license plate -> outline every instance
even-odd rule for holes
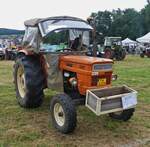
[[[122,103],[123,109],[127,109],[127,108],[135,106],[137,103],[137,95],[134,93],[132,93],[127,95],[123,97],[122,98]]]
[[[105,86],[106,84],[106,78],[102,78],[101,80],[100,78],[97,84],[99,86]]]

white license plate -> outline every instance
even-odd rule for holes
[[[132,93],[130,94],[129,94],[125,96],[122,97],[122,103],[123,109],[125,109],[135,106],[137,103],[137,97],[136,93]]]

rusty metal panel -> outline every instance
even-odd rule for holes
[[[46,61],[48,65],[48,88],[53,89],[51,90],[55,90],[61,92],[65,91],[64,90],[63,85],[63,74],[59,68],[59,54],[46,54],[45,57]]]
[[[122,104],[121,97],[114,99],[107,99],[109,100],[102,101],[101,107],[101,111],[105,111],[114,109],[118,108],[122,108]]]

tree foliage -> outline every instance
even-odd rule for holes
[[[127,9],[123,10],[119,9],[111,11],[99,11],[96,13],[92,13],[91,16],[95,18],[96,30],[99,32],[103,33],[103,37],[106,36],[121,36],[123,39],[128,37],[135,40],[137,38],[149,32],[150,32],[150,0],[147,0],[148,4],[139,12],[132,8]]]
[[[24,31],[22,30],[16,30],[12,29],[0,28],[0,35],[17,35],[24,34]]]

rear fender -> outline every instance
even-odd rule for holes
[[[25,50],[26,49],[20,49],[22,50],[18,50],[17,56],[23,55],[28,56],[38,56],[40,59],[40,65],[38,65],[42,67],[42,68],[45,79],[45,88],[47,88],[48,74],[48,68],[45,58],[42,54],[35,54],[34,52]]]
[[[26,55],[33,55],[35,54],[31,51],[28,51],[24,49],[20,50],[18,50],[18,54],[22,53]]]

